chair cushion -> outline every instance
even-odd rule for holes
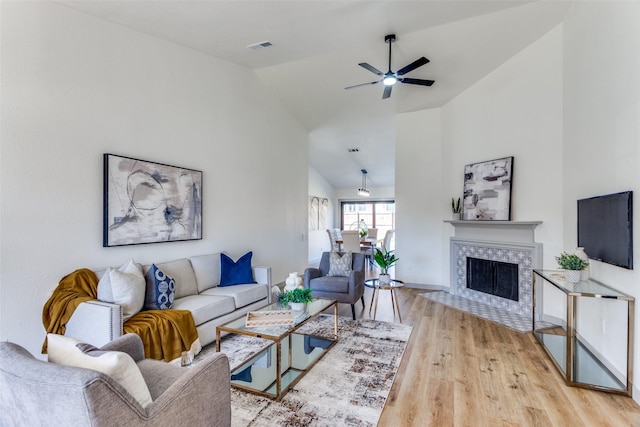
[[[171,308],[175,297],[175,282],[173,278],[167,275],[154,264],[153,264],[145,276],[146,280],[146,291],[145,308],[149,310],[166,309]]]
[[[337,293],[349,293],[349,278],[338,276],[323,276],[310,280],[309,285],[312,290],[316,290],[324,292]]]
[[[181,310],[189,310],[193,317],[196,327],[211,320],[234,311],[235,309],[234,299],[230,297],[220,296],[216,296],[199,294],[188,296],[174,300],[172,309]]]
[[[98,299],[103,301],[120,305],[123,311],[123,321],[126,321],[141,310],[144,304],[145,294],[145,280],[139,265],[135,264],[132,259],[128,263],[117,269],[112,268],[108,268],[103,275],[98,284]]]
[[[255,283],[252,270],[252,251],[249,251],[238,259],[235,263],[230,257],[223,253],[220,254],[221,276],[219,286],[221,287],[242,284],[248,284]]]
[[[268,287],[262,284],[249,284],[245,285],[240,285],[221,287],[214,287],[202,292],[201,295],[224,296],[233,298],[235,303],[235,309],[240,308],[268,297]]]
[[[103,351],[73,338],[55,334],[47,334],[47,340],[48,344],[47,349],[49,362],[63,365],[95,370],[111,377],[121,385],[144,407],[152,402],[150,392],[138,367],[129,354],[118,351]]]
[[[351,252],[347,252],[341,255],[340,253],[336,252],[331,252],[330,254],[329,271],[327,276],[340,276],[345,277],[349,276],[350,272],[352,268],[352,256]]]

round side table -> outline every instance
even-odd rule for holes
[[[400,280],[396,280],[392,279],[388,284],[380,282],[378,279],[369,279],[364,282],[365,286],[373,289],[373,294],[370,307],[369,314],[371,314],[371,309],[374,309],[373,319],[376,319],[378,300],[380,290],[386,290],[390,291],[393,312],[395,317],[396,309],[401,324],[402,322],[400,310],[397,296],[395,290],[396,289],[404,286],[404,282]]]

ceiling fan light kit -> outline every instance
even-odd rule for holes
[[[389,44],[389,52],[388,71],[384,73],[367,63],[359,63],[360,66],[381,77],[381,80],[356,85],[347,87],[344,89],[351,89],[357,87],[376,84],[382,82],[385,87],[384,89],[382,98],[386,99],[390,97],[393,86],[398,82],[409,84],[425,86],[432,86],[435,80],[431,80],[408,78],[403,78],[402,76],[429,62],[427,58],[423,57],[419,58],[415,61],[407,65],[396,72],[391,71],[391,45],[396,39],[395,34],[389,34],[385,36],[385,42]]]

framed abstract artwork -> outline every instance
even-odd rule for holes
[[[106,153],[103,155],[104,169],[103,242],[104,247],[202,239],[202,172],[194,170]]]
[[[464,192],[463,215],[462,220],[497,220],[510,221],[510,215],[513,162],[513,156],[499,159],[470,164],[466,165],[464,169]]]

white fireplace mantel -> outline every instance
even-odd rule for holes
[[[534,230],[543,221],[493,221],[454,220],[445,222],[451,224],[455,229],[455,236],[450,237],[450,258],[451,262],[450,293],[468,299],[527,317],[531,316],[533,276],[533,269],[541,268],[542,256],[542,243],[535,242]],[[518,301],[506,299],[467,288],[467,257],[518,264]]]
[[[487,221],[465,220],[447,220],[443,222],[451,224],[455,229],[455,237],[460,238],[489,241],[512,242],[535,242],[535,238],[534,229],[543,222],[541,221]]]

